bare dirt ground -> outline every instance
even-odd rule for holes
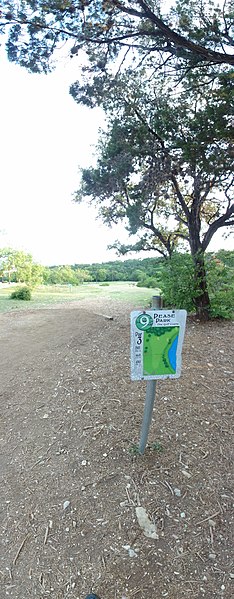
[[[0,598],[11,597],[15,599],[83,599],[92,589],[103,599],[163,599],[231,599],[234,571],[232,534],[233,514],[231,452],[234,438],[231,429],[232,391],[233,387],[232,326],[230,322],[213,322],[201,325],[190,319],[187,327],[183,353],[182,375],[180,379],[159,382],[148,446],[143,457],[131,452],[132,444],[139,442],[145,396],[145,383],[130,381],[129,358],[129,314],[132,306],[115,301],[109,304],[102,299],[34,311],[3,314],[0,318],[1,368],[1,525],[2,549]],[[141,505],[158,531],[155,538],[146,537],[137,519],[136,510]],[[158,442],[158,451],[152,448],[154,442]],[[105,318],[108,314],[114,317],[113,321]]]

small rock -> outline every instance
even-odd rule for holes
[[[180,497],[181,497],[181,490],[178,488],[174,488],[174,492],[175,496]]]
[[[70,501],[66,500],[63,504],[63,508],[64,510],[68,508],[70,505]]]
[[[156,529],[156,524],[150,520],[146,511],[142,506],[137,506],[135,509],[136,514],[139,526],[143,529],[143,532],[145,536],[150,538],[157,539],[159,538]]]
[[[130,558],[131,557],[132,558],[133,557],[137,557],[137,556],[136,552],[132,549],[130,548],[128,552]]]
[[[211,519],[209,521],[209,526],[215,529],[216,525],[214,521]]]
[[[130,545],[123,545],[123,548],[128,551],[129,557],[137,557],[137,554],[134,549],[131,548]]]
[[[43,415],[43,419],[48,419],[49,417],[49,415],[47,413]]]
[[[191,478],[191,474],[186,470],[182,470],[182,474],[188,478]]]
[[[216,558],[216,554],[214,553],[210,553],[208,557],[209,557],[210,560],[215,560]]]
[[[186,516],[185,512],[181,512],[180,515],[181,518],[185,518]]]

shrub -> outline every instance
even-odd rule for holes
[[[162,291],[164,300],[164,305],[168,307],[175,307],[178,309],[185,309],[189,312],[193,312],[195,308],[194,303],[195,292],[194,279],[194,268],[192,258],[189,254],[175,254],[171,259],[164,262],[161,271],[161,276],[160,287]]]
[[[193,312],[195,308],[194,303],[194,299],[197,293],[194,282],[194,267],[192,257],[188,254],[176,254],[169,260],[164,262],[161,271],[161,280],[159,280],[159,285],[163,293],[164,305],[168,307],[175,307],[178,309],[185,309],[189,312]],[[233,273],[233,268],[228,267],[221,261],[214,256],[207,256],[205,258],[208,290],[211,304],[211,316],[215,318],[224,318],[229,319],[233,317],[234,296]]]
[[[234,302],[234,288],[230,289],[224,289],[217,292],[211,299],[211,316],[214,318],[234,319],[234,308],[233,310]]]
[[[158,282],[155,277],[148,276],[147,278],[147,276],[141,279],[141,280],[137,282],[137,287],[154,288],[158,288]]]
[[[11,293],[10,299],[22,300],[26,301],[30,301],[31,299],[31,292],[30,288],[25,286],[26,287],[21,287],[17,289]]]

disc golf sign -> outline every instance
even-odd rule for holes
[[[181,373],[181,357],[185,328],[187,314],[185,310],[172,310],[155,309],[144,311],[135,311],[131,312],[131,380],[147,380],[173,378],[178,378]]]

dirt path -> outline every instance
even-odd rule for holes
[[[149,443],[158,442],[160,451],[149,447],[143,457],[131,453],[132,443],[138,443],[145,395],[145,383],[131,383],[129,371],[129,314],[131,307],[118,302],[106,303],[101,299],[48,309],[6,314],[0,317],[1,389],[1,421],[0,436],[1,458],[1,523],[2,553],[0,598],[11,597],[15,599],[49,598],[58,599],[83,599],[86,593],[95,590],[103,599],[196,598],[231,599],[234,574],[232,527],[232,488],[233,475],[231,457],[233,442],[232,422],[233,360],[231,353],[233,330],[231,323],[188,324],[184,348],[182,377],[175,381],[159,382]],[[138,521],[136,507],[143,507],[155,526],[156,538],[145,537]],[[104,315],[111,315],[115,318],[109,321]]]

